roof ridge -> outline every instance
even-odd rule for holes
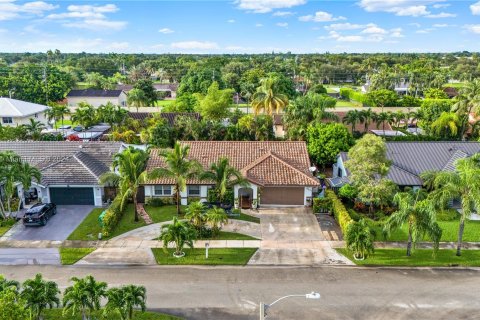
[[[82,154],[83,155],[90,156],[84,152],[80,151],[79,151],[72,155],[72,157],[78,162],[93,176],[98,179],[99,179],[99,175],[98,177],[83,161],[76,155]]]
[[[410,174],[416,177],[418,177],[420,176],[416,174],[394,163],[393,164],[392,162],[391,167],[396,167],[396,168],[408,173],[409,174]]]
[[[54,162],[48,165],[41,169],[39,170],[42,171],[46,170],[58,164],[59,163],[64,161],[67,160],[67,159],[72,157],[72,155],[68,155],[66,156],[65,156],[57,161]],[[47,159],[49,159],[48,157]]]

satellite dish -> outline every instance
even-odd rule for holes
[[[313,166],[309,168],[309,171],[312,172],[316,171],[317,168],[314,166]]]

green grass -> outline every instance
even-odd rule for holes
[[[154,222],[157,223],[173,220],[172,219],[177,216],[176,207],[175,205],[158,206],[150,206],[146,205],[145,208],[146,211]],[[181,218],[184,212],[185,206],[181,206],[181,214],[180,216]]]
[[[465,83],[461,82],[459,83],[448,83],[443,85],[443,87],[451,87],[459,89],[463,88],[465,85]]]
[[[157,100],[155,104],[155,106],[166,106],[171,104],[176,101],[174,100]]]
[[[95,251],[95,248],[59,248],[60,257],[62,266],[63,265],[71,265],[75,263],[87,255]]]
[[[337,100],[336,107],[361,107],[362,105],[362,104],[357,102],[344,100]]]
[[[214,240],[258,240],[257,238],[247,235],[239,233],[222,231],[219,231],[218,235],[216,237],[208,238],[201,238],[198,240],[203,240],[207,239]]]
[[[433,250],[429,249],[418,249],[413,251],[411,257],[406,257],[406,248],[404,249],[376,249],[375,254],[362,261],[358,261],[354,260],[350,252],[345,249],[336,249],[341,253],[358,265],[387,266],[426,266],[437,267],[460,266],[480,266],[480,250],[462,250],[462,256],[458,257],[455,255],[456,251],[454,250],[439,250],[435,258],[432,256]]]
[[[64,119],[63,121],[63,125],[69,125],[73,127],[74,127],[75,124],[70,120]],[[56,129],[60,127],[61,125],[62,127],[62,121],[60,120],[56,122],[54,126]]]
[[[90,213],[81,223],[69,236],[66,240],[96,240],[99,234],[102,230],[99,224],[98,219],[99,215],[106,209],[103,208],[94,208]]]
[[[215,248],[209,249],[209,258],[205,259],[205,249],[184,249],[186,255],[181,258],[177,258],[173,257],[173,249],[168,249],[167,253],[162,248],[153,248],[152,251],[158,264],[163,265],[246,265],[257,249],[255,248]]]
[[[238,220],[246,221],[255,223],[259,224],[260,222],[260,218],[259,218],[249,215],[242,213],[238,216],[230,216],[228,217],[229,219]]]
[[[146,224],[141,217],[138,222],[134,222],[134,208],[133,204],[128,204],[123,215],[115,229],[109,237],[104,239],[108,239],[113,238],[127,232],[147,225]]]
[[[452,242],[457,241],[458,232],[459,224],[459,220],[458,219],[451,221],[437,221],[442,230],[442,235],[441,242]],[[465,223],[465,227],[463,237],[463,241],[470,242],[476,242],[480,241],[480,221],[468,220]],[[385,241],[407,241],[408,237],[408,227],[405,223],[402,228],[394,231]],[[384,239],[382,233],[383,226],[376,226],[373,228],[377,234],[376,241],[383,241]]]
[[[164,314],[152,312],[147,312],[149,311],[143,313],[139,311],[134,311],[134,315],[133,319],[138,320],[180,320],[181,318]],[[71,314],[63,315],[62,309],[48,309],[44,311],[44,320],[81,320],[81,314],[77,314],[73,317]],[[110,320],[116,320],[120,319],[119,315],[115,314],[108,315],[105,317],[102,316],[102,311],[98,311],[100,312],[96,312],[96,316],[95,319]]]
[[[14,219],[7,219],[2,221],[1,220],[0,227],[0,237],[4,235],[5,233],[11,229],[14,224],[15,226],[16,220]]]

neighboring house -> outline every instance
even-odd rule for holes
[[[468,157],[476,153],[480,152],[480,142],[386,142],[387,152],[387,158],[392,161],[389,172],[386,177],[394,182],[401,187],[421,187],[423,182],[420,176],[423,172],[434,170],[435,171],[451,171],[455,169],[455,161],[459,159]],[[348,155],[345,151],[338,155],[336,164],[333,167],[333,177],[328,179],[329,185],[333,188],[338,188],[348,182],[349,171],[345,168],[345,163],[348,159]]]
[[[285,130],[283,120],[283,115],[279,114],[274,114],[273,117],[273,128],[274,134],[276,138],[284,138],[285,136]]]
[[[234,196],[240,207],[245,208],[254,207],[258,204],[262,206],[306,206],[311,204],[313,188],[318,187],[319,183],[309,170],[310,162],[305,142],[295,141],[271,141],[267,142],[253,141],[193,141],[191,142],[181,142],[181,144],[190,146],[189,158],[199,161],[204,169],[208,169],[211,164],[216,162],[222,157],[228,158],[231,165],[241,172],[248,181],[249,185],[244,187],[238,185],[234,186]],[[187,180],[187,189],[180,193],[182,205],[186,205],[190,201],[197,199],[207,202],[208,189],[213,187],[212,182],[196,180]],[[144,186],[145,197],[172,197],[174,191],[173,180],[162,178],[150,182]],[[148,171],[165,165],[159,153],[159,149],[152,149],[147,167]]]
[[[3,126],[16,126],[30,123],[30,119],[34,119],[35,121],[39,121],[47,125],[48,123],[45,113],[49,108],[48,106],[37,104],[19,100],[8,98],[0,98],[0,124]]]
[[[15,142],[0,142],[0,151],[13,151],[25,161],[39,169],[42,175],[41,181],[32,184],[33,191],[44,204],[50,202],[60,205],[90,205],[101,206],[105,200],[105,189],[99,182],[99,178],[102,174],[111,170],[114,155],[124,149],[123,144],[116,142],[79,142],[57,141],[23,141]],[[23,198],[24,193],[21,184],[18,188],[18,195]]]
[[[374,130],[383,130],[384,127],[386,131],[387,130],[392,130],[392,129],[391,125],[387,122],[382,123],[378,124],[376,122],[372,121],[371,121],[367,127],[367,132]],[[327,120],[322,120],[323,123],[329,123],[334,122],[343,123],[343,119],[344,119],[347,113],[348,112],[342,111],[331,111],[338,117],[338,121],[334,121],[326,119]],[[360,122],[357,122],[354,127],[354,131],[361,132],[361,133],[365,132],[365,124]],[[345,126],[351,131],[352,127],[351,124],[348,124],[344,123]]]
[[[396,83],[395,84],[393,90],[394,91],[399,95],[404,95],[408,93],[410,86],[410,82],[406,79],[402,78]],[[366,83],[361,87],[361,92],[365,94],[369,92],[370,90],[371,84],[370,80],[367,79]]]
[[[369,131],[377,136],[384,137],[393,137],[406,136],[403,132],[396,130],[371,130]]]
[[[86,89],[81,90],[71,90],[66,97],[68,102],[68,107],[78,107],[79,103],[84,102],[96,107],[110,103],[124,107],[128,106],[127,105],[127,97],[126,93],[122,90],[108,90]]]
[[[142,122],[152,117],[156,114],[160,114],[161,117],[165,119],[170,126],[172,126],[175,124],[176,118],[181,116],[184,117],[189,117],[193,118],[198,121],[200,121],[201,117],[199,113],[195,113],[169,112],[163,112],[159,113],[151,112],[129,112],[127,116],[133,119],[142,121]]]
[[[156,91],[161,92],[166,92],[167,94],[166,98],[175,99],[176,99],[176,93],[178,89],[179,84],[178,83],[174,83],[162,84],[154,83],[153,86]],[[117,85],[117,90],[122,90],[128,93],[129,91],[133,89],[133,85],[127,85],[121,84],[123,85]]]

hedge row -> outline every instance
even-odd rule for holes
[[[334,192],[335,191],[330,190],[326,190],[326,198],[330,199],[331,203],[332,212],[333,212],[335,218],[339,224],[343,234],[345,235],[347,231],[349,224],[353,222],[353,220],[350,216],[347,210],[341,201]]]
[[[366,95],[356,91],[350,88],[341,88],[340,91],[340,95],[345,99],[352,100],[365,104],[369,105],[371,104]]]
[[[331,210],[331,200],[327,198],[313,198],[313,212],[316,213],[327,212]]]
[[[119,195],[118,194],[106,211],[105,216],[104,214],[103,221],[102,234],[105,236],[109,236],[113,231],[121,219],[125,210],[121,210],[121,199]]]

